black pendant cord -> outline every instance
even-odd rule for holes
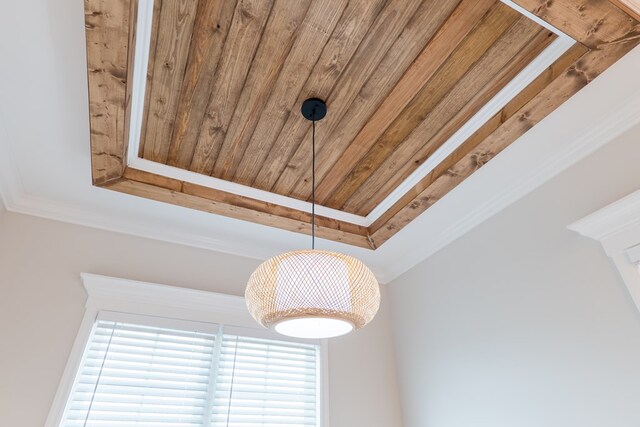
[[[316,121],[322,120],[325,116],[327,112],[327,107],[325,102],[318,98],[309,98],[302,103],[301,112],[304,118],[312,122],[312,196],[311,194],[312,202],[311,220],[312,232],[312,250],[315,250],[315,158],[316,154],[315,139]]]
[[[314,112],[312,122],[312,250],[316,249],[315,248],[315,110]]]

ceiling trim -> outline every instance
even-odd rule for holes
[[[252,244],[246,243],[240,243],[231,239],[215,239],[199,233],[189,233],[152,225],[144,219],[123,218],[94,210],[81,210],[76,206],[26,194],[19,185],[15,187],[2,186],[3,197],[7,211],[54,220],[62,222],[135,236],[230,254],[252,259],[263,260],[271,256],[271,252],[259,248]],[[4,173],[0,182],[5,181]]]
[[[516,176],[502,176],[503,182],[510,182],[485,200],[484,204],[478,205],[466,215],[430,238],[421,241],[420,250],[410,251],[385,264],[384,268],[375,272],[381,283],[388,283],[423,260],[434,254],[472,229],[569,167],[573,165],[640,123],[640,91],[629,92],[627,98],[619,102],[602,116],[602,120],[589,122],[576,138],[553,151],[547,151],[548,156],[545,161],[523,171]],[[144,218],[114,216],[94,210],[81,210],[76,206],[33,196],[25,193],[20,182],[15,159],[10,150],[10,143],[0,144],[0,194],[8,211],[29,215],[115,232],[260,260],[268,259],[274,253],[268,248],[262,248],[251,242],[242,242],[232,239],[214,239],[197,232],[185,232],[152,225]],[[585,221],[581,227],[578,221],[573,229],[581,233],[599,233],[595,227],[590,227],[595,231],[589,231]],[[524,152],[526,158],[533,157]],[[593,216],[593,224],[598,223]],[[501,162],[500,156],[495,162]],[[424,215],[430,215],[428,210]]]
[[[321,216],[365,227],[371,226],[395,204],[490,119],[503,108],[577,42],[509,0],[500,0],[505,4],[523,14],[559,36],[487,103],[420,166],[366,216],[358,215],[320,205],[316,205],[316,213]],[[127,152],[127,167],[180,181],[194,184],[240,196],[310,213],[312,209],[311,203],[305,201],[225,180],[142,158],[140,154],[140,138],[143,119],[146,88],[146,79],[153,18],[153,1],[141,0],[138,7],[133,78],[131,94],[129,140]]]
[[[133,157],[131,153],[138,152],[139,142],[130,146],[128,167],[177,180],[194,184],[240,196],[273,204],[311,214],[311,203],[301,200],[247,186],[194,172],[141,158],[137,156]],[[372,222],[369,218],[330,208],[320,205],[316,205],[316,213],[325,217],[365,227],[369,226]]]
[[[529,64],[495,96],[488,102],[468,121],[430,156],[427,160],[406,179],[391,193],[366,217],[367,221],[366,226],[371,226],[397,202],[417,185],[443,161],[456,150],[496,114],[572,47],[576,41],[563,35],[559,37]],[[511,5],[510,1],[505,3]]]
[[[633,34],[637,22],[610,3],[604,2],[576,17],[570,0],[555,1],[552,7],[540,7],[539,0],[515,0],[517,4],[554,27],[558,27],[579,43],[574,45],[452,152],[387,209],[371,224],[352,218],[347,221],[320,214],[316,222],[316,236],[334,241],[375,250],[494,157],[640,42]],[[135,21],[137,17],[147,23],[149,13],[137,14],[137,1],[121,0],[120,14],[106,22],[103,14],[106,3],[92,0],[85,3],[85,15],[87,22],[87,51],[89,86],[93,183],[97,186],[137,196],[305,234],[311,234],[311,214],[306,209],[302,210],[193,183],[128,166],[129,119],[132,108],[130,100],[142,99],[132,95],[132,82],[145,79],[133,76],[134,51],[141,50],[133,47],[137,37]],[[606,16],[607,24],[594,36],[590,23],[592,19]],[[118,25],[113,32],[109,25]]]
[[[393,280],[423,260],[429,257],[535,189],[640,123],[640,91],[635,91],[609,111],[599,122],[593,122],[583,128],[583,132],[574,139],[552,154],[542,163],[536,163],[530,168],[523,169],[524,173],[514,176],[504,177],[509,184],[486,199],[485,203],[478,206],[461,219],[447,227],[424,243],[425,247],[417,254],[407,254],[385,271],[386,276]],[[603,231],[595,225],[600,222],[595,214],[568,227],[573,230],[590,237],[591,232],[595,236]],[[635,202],[640,203],[640,194],[637,193]]]
[[[571,39],[571,37],[566,34],[556,27],[550,24],[533,13],[511,0],[499,0],[504,4],[508,6],[545,28],[551,31],[557,35],[561,38],[566,38]]]
[[[531,190],[608,142],[640,121],[640,92],[632,77],[640,52],[637,48],[631,58],[611,72],[601,85],[594,83],[593,89],[587,87],[588,97],[577,96],[571,104],[554,114],[522,138],[522,143],[511,146],[488,167],[484,168],[425,213],[393,241],[379,251],[359,251],[367,257],[381,282],[388,282],[456,239]],[[60,193],[56,191],[45,193],[36,185],[34,172],[30,169],[24,152],[18,150],[20,143],[30,144],[15,131],[10,141],[1,126],[14,124],[0,120],[0,194],[8,210],[132,235],[212,250],[257,259],[269,258],[280,245],[299,244],[303,237],[283,232],[282,239],[272,244],[259,239],[239,241],[231,238],[213,239],[206,237],[202,227],[198,232],[175,221],[174,228],[160,226],[157,220],[166,218],[152,209],[144,212],[151,202],[134,204],[142,208],[132,215],[119,210],[117,215],[107,215],[107,209],[99,210],[83,200],[69,196],[64,203],[57,201]],[[509,187],[500,187],[498,193],[483,189],[482,184],[491,181],[507,182]],[[582,106],[589,116],[579,121],[566,110]],[[483,204],[471,206],[461,203],[466,195],[482,198]],[[557,144],[552,144],[544,138],[554,134],[556,127],[565,137]],[[87,186],[85,196],[104,197],[106,192]],[[264,231],[268,235],[272,230],[250,224],[252,230]],[[174,212],[170,206],[156,206],[158,211]],[[623,93],[619,92],[621,84],[632,87]],[[450,221],[441,214],[445,212],[454,214]],[[592,100],[606,101],[603,107]],[[609,96],[613,88],[615,103]],[[347,252],[360,249],[344,247]],[[108,200],[122,200],[113,195]],[[441,229],[434,229],[433,224],[439,224]],[[537,134],[545,140],[536,141]],[[544,125],[548,120],[552,128]],[[429,238],[422,238],[427,232]]]

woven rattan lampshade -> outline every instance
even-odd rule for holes
[[[311,98],[302,103],[301,114],[312,123],[312,192],[311,215],[311,249],[294,251],[281,254],[262,263],[250,277],[245,293],[245,299],[250,313],[262,325],[285,335],[306,338],[325,338],[341,335],[362,327],[372,320],[379,308],[380,294],[378,282],[372,272],[360,261],[354,257],[339,253],[315,249],[315,136],[316,122],[325,117],[327,110],[326,104],[321,99]]]
[[[300,250],[281,254],[262,263],[250,277],[245,294],[247,305],[252,316],[262,325],[287,335],[310,338],[322,338],[339,335],[364,326],[375,316],[380,304],[380,296],[379,285],[372,272],[361,262],[355,258],[341,253],[319,250]]]

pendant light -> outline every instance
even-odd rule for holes
[[[378,283],[372,272],[359,260],[351,256],[335,252],[315,249],[315,123],[325,117],[327,110],[325,102],[316,98],[310,98],[302,104],[301,114],[312,123],[312,204],[311,217],[312,233],[310,250],[297,250],[278,255],[262,263],[250,277],[245,293],[246,302],[251,315],[262,325],[284,335],[302,338],[325,338],[338,336],[363,327],[373,319],[380,305],[380,292]]]

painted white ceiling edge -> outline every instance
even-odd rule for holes
[[[265,259],[280,252],[309,246],[309,236],[100,189],[91,185],[83,10],[76,0],[34,0],[30,2],[2,2],[0,15],[15,17],[0,28],[0,39],[20,42],[0,44],[0,55],[7,60],[0,71],[0,194],[8,211],[46,218],[258,259]],[[382,283],[389,282],[553,177],[640,122],[640,80],[636,77],[640,64],[640,48],[636,48],[588,86],[379,248],[373,251],[324,240],[317,242],[320,248],[350,253],[368,264]],[[32,24],[24,27],[22,17]]]

